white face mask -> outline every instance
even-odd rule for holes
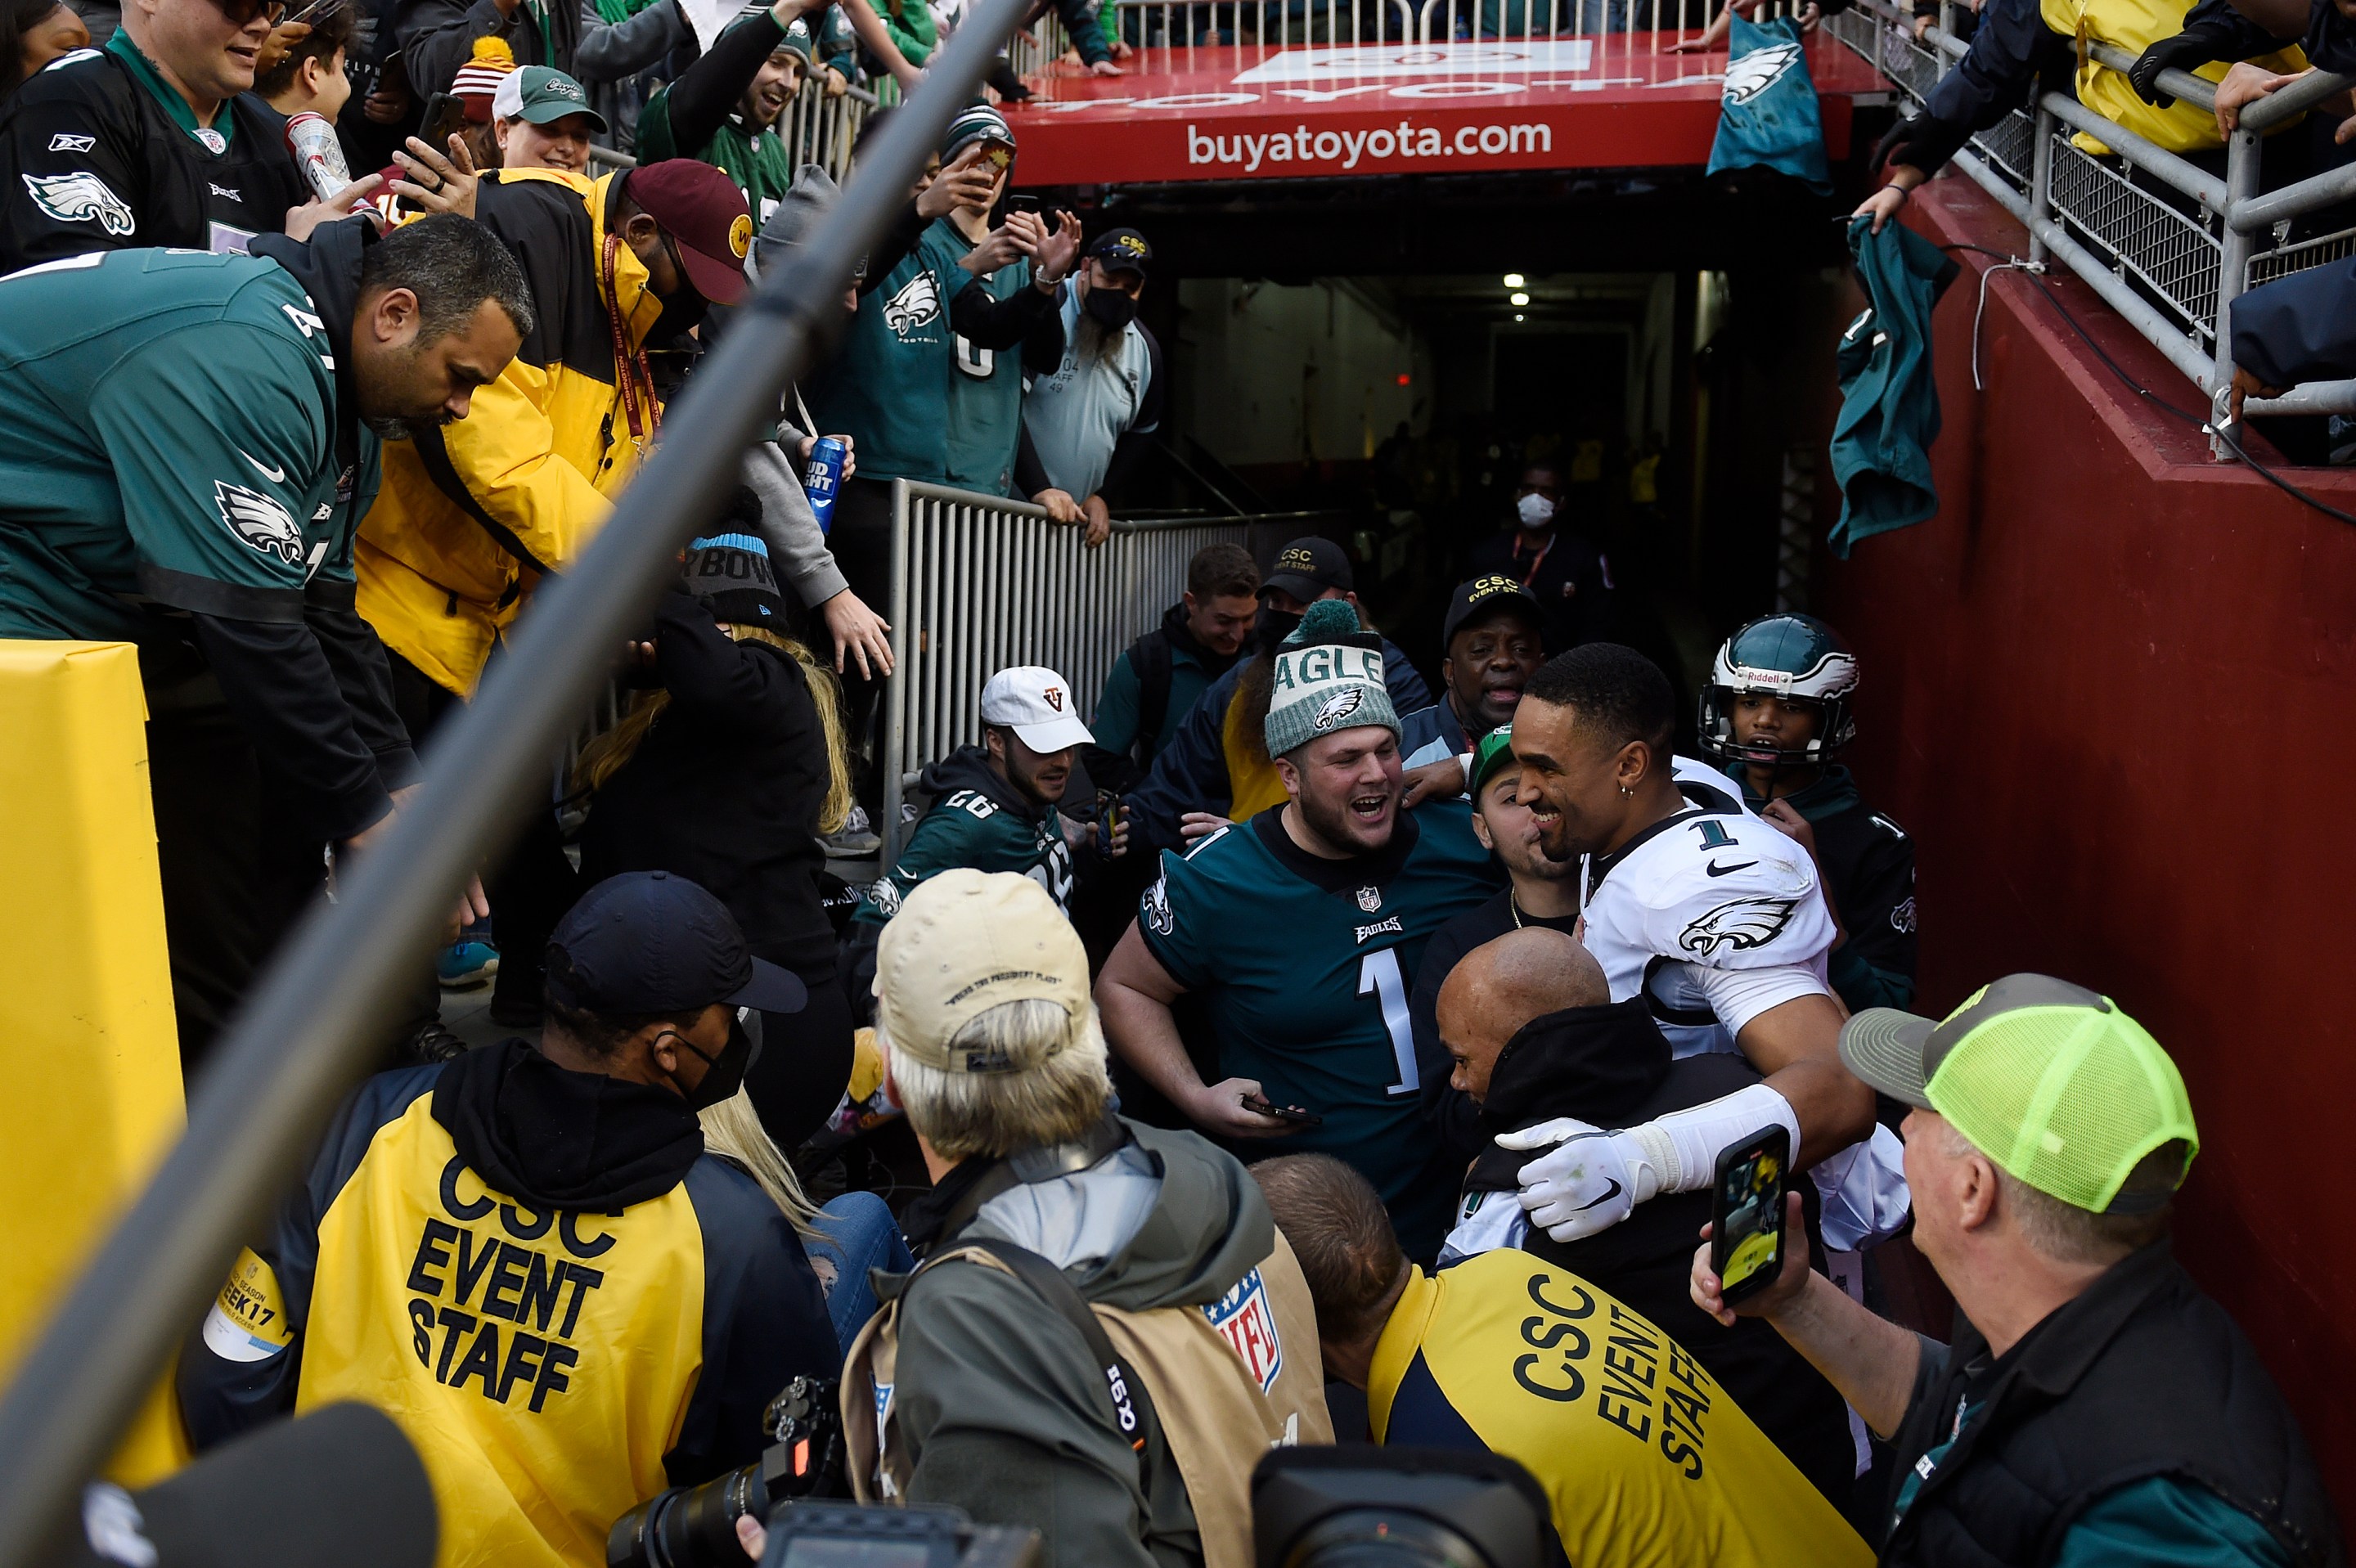
[[[1518,515],[1523,527],[1533,529],[1541,528],[1550,524],[1556,514],[1556,504],[1542,494],[1531,493],[1520,496],[1516,504]]]

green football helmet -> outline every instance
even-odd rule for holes
[[[1756,618],[1738,629],[1717,651],[1710,680],[1700,698],[1698,736],[1703,748],[1719,762],[1775,765],[1814,765],[1825,763],[1853,741],[1856,731],[1851,699],[1858,683],[1858,662],[1837,634],[1819,619],[1800,613],[1780,613]],[[1733,721],[1737,696],[1756,692],[1815,707],[1823,715],[1817,735],[1800,750],[1737,744]]]

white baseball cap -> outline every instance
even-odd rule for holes
[[[981,718],[986,724],[1011,726],[1019,739],[1034,752],[1051,753],[1094,741],[1092,733],[1077,716],[1070,687],[1057,672],[1044,667],[1025,666],[1002,669],[989,679],[981,697]]]

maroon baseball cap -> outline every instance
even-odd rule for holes
[[[750,289],[743,267],[752,241],[753,225],[744,195],[726,173],[714,165],[690,159],[670,159],[640,165],[627,173],[624,188],[631,200],[674,239],[690,283],[707,301],[723,305],[739,304]]]

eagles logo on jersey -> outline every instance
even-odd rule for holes
[[[1730,901],[1711,910],[1687,925],[1677,941],[1681,950],[1701,959],[1710,958],[1722,945],[1739,949],[1761,947],[1772,943],[1788,924],[1798,905],[1797,900],[1765,897],[1752,897]]]
[[[118,238],[132,236],[137,225],[134,210],[96,175],[84,170],[54,176],[25,174],[20,176],[34,202],[43,212],[61,222],[95,221],[106,234]]]
[[[220,516],[233,535],[255,551],[274,556],[292,566],[302,562],[306,541],[285,508],[270,496],[217,480],[214,487]]]
[[[920,270],[884,305],[884,320],[894,335],[905,340],[913,331],[931,324],[941,315],[941,304],[937,287],[930,272]]]
[[[1167,874],[1165,870],[1147,891],[1142,901],[1141,912],[1148,929],[1159,934],[1169,935],[1174,931],[1174,916],[1169,898]]]

